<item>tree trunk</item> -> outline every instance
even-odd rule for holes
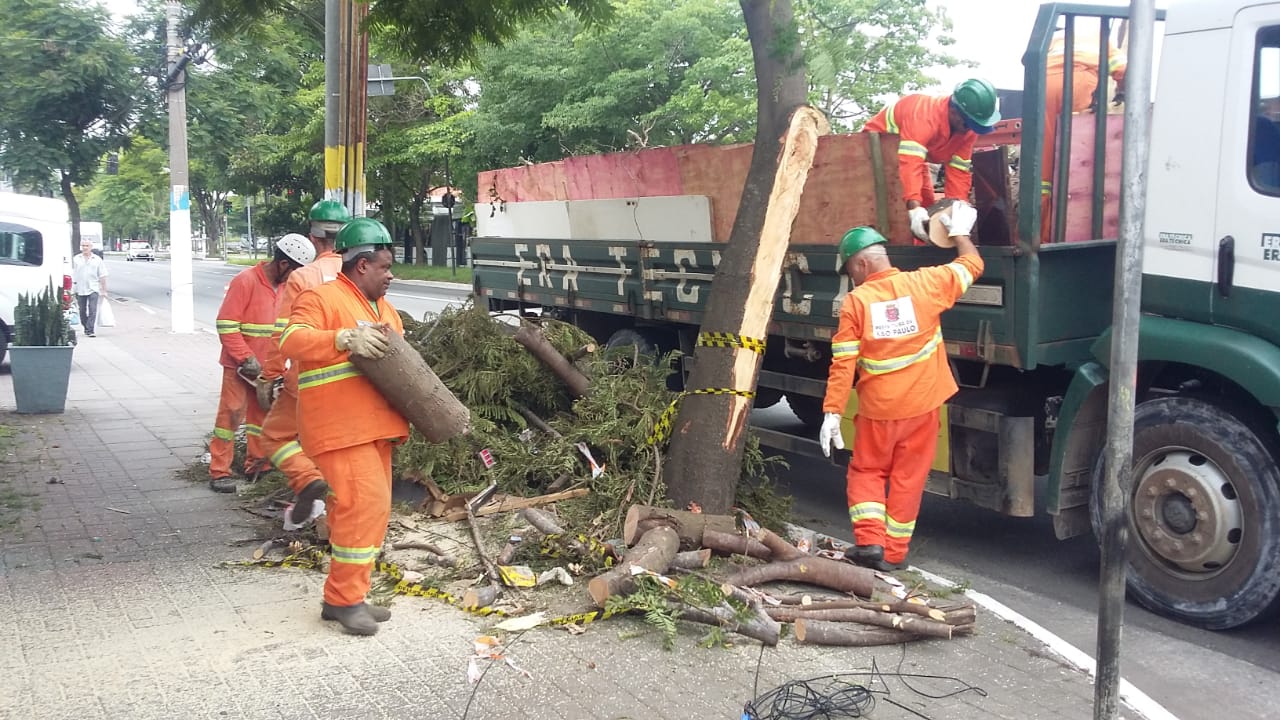
[[[409,207],[410,229],[413,240],[413,265],[420,265],[425,264],[425,254],[422,221],[422,209],[424,198],[420,193],[415,193]]]
[[[69,220],[71,225],[70,252],[72,258],[80,252],[80,207],[74,193],[70,176],[66,171],[60,173],[60,182],[62,194],[68,208]]]
[[[698,549],[704,547],[703,538],[704,533],[709,530],[732,534],[737,532],[734,517],[726,515],[714,515],[661,508],[637,504],[630,507],[624,520],[623,541],[628,546],[632,546],[648,527],[659,525],[665,525],[675,529],[680,538],[681,546],[686,549]]]
[[[801,44],[796,34],[790,0],[740,0],[753,52],[757,84],[757,136],[737,216],[714,279],[703,319],[703,329],[764,339],[792,223],[818,134],[828,131],[824,117],[812,109],[788,122],[805,101],[807,89]],[[668,494],[678,508],[696,500],[708,513],[724,513],[732,506],[740,473],[751,398],[730,394],[684,396],[674,428],[668,470]],[[697,362],[688,382],[692,389],[754,390],[762,355],[744,348],[699,347],[694,354]],[[770,207],[782,152],[781,136],[790,123],[808,127],[797,147],[788,149],[792,166],[803,166],[794,200]]]

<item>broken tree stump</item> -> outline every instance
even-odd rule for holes
[[[920,637],[902,631],[880,628],[862,627],[852,624],[803,619],[798,619],[794,625],[794,632],[798,643],[832,646],[865,647],[897,644],[916,640]]]
[[[727,515],[714,515],[636,504],[629,508],[623,525],[623,541],[629,547],[649,528],[656,524],[664,525],[675,529],[680,539],[681,547],[685,549],[699,549],[704,547],[703,536],[705,531],[712,530],[724,533],[737,534],[735,518]]]
[[[631,572],[631,566],[638,566],[650,571],[660,573],[666,571],[676,554],[679,546],[679,537],[674,529],[667,527],[656,527],[645,533],[633,547],[629,549],[616,567],[592,579],[588,584],[588,591],[596,605],[603,608],[608,598],[612,596],[629,594],[635,590],[635,580]]]
[[[549,342],[540,328],[527,323],[521,325],[514,335],[514,339],[525,348],[565,383],[571,395],[576,398],[585,396],[590,390],[590,380]]]
[[[422,356],[398,333],[389,330],[386,334],[389,345],[383,358],[373,359],[351,354],[350,361],[375,387],[387,402],[399,412],[430,442],[442,443],[456,436],[470,432],[470,411],[452,393],[426,363]]]

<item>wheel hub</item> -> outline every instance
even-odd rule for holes
[[[1195,573],[1215,572],[1227,564],[1235,554],[1241,537],[1243,516],[1241,504],[1227,475],[1205,456],[1187,449],[1166,449],[1150,455],[1139,464],[1132,510],[1134,521],[1139,538],[1148,551],[1185,571]]]

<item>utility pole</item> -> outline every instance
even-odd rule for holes
[[[1126,95],[1120,210],[1120,236],[1116,254],[1115,289],[1111,339],[1105,472],[1101,508],[1101,570],[1094,708],[1094,720],[1115,720],[1119,712],[1120,653],[1126,581],[1126,550],[1129,508],[1132,490],[1133,430],[1136,387],[1147,171],[1148,167],[1155,15],[1154,0],[1134,0],[1130,3],[1128,68],[1125,75]]]
[[[324,198],[342,202],[354,216],[363,216],[365,201],[364,150],[367,100],[368,54],[367,37],[361,27],[368,11],[367,3],[350,0],[325,0],[325,149]]]
[[[254,257],[257,258],[257,249],[258,251],[256,240],[254,237],[252,226],[252,196],[246,196],[247,235],[253,251]]]
[[[185,100],[185,68],[189,60],[179,36],[179,25],[182,6],[178,0],[167,0],[167,13],[168,70],[166,84],[169,114],[170,220],[171,328],[174,333],[194,333],[194,320],[190,204],[188,178],[187,134]]]

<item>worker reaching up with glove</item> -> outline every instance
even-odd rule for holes
[[[949,213],[937,215],[955,242],[959,257],[948,264],[904,272],[892,267],[886,251],[886,239],[869,226],[848,230],[839,246],[840,263],[855,285],[842,302],[825,396],[819,442],[828,457],[833,447],[844,448],[839,425],[857,374],[857,406],[852,453],[847,474],[847,498],[856,546],[845,555],[854,563],[887,572],[905,562],[927,477],[935,455],[940,408],[957,390],[943,343],[940,318],[983,272],[983,261],[968,236],[977,217],[976,210],[965,202],[955,202]]]
[[[1000,118],[998,98],[995,87],[983,79],[969,79],[957,85],[951,95],[940,97],[917,94],[904,96],[875,115],[863,128],[863,132],[889,133],[899,135],[898,158],[901,183],[913,235],[921,241],[927,241],[928,209],[935,201],[933,182],[927,163],[931,162],[945,165],[944,197],[969,202],[972,183],[972,153],[977,135],[990,133]]]
[[[220,397],[213,436],[210,442],[210,488],[217,492],[234,492],[236,488],[231,472],[235,433],[243,422],[246,429],[248,450],[243,471],[247,477],[267,465],[261,438],[264,413],[256,402],[249,402],[254,390],[254,379],[260,374],[262,362],[266,359],[275,322],[277,298],[281,287],[291,273],[315,259],[314,249],[305,238],[284,236],[276,242],[273,258],[241,271],[231,281],[216,318],[216,328],[222,348],[220,359],[223,375]]]
[[[262,430],[263,449],[274,466],[284,473],[296,499],[286,512],[285,530],[297,529],[321,514],[329,487],[315,463],[304,453],[299,441],[297,412],[298,406],[298,372],[296,363],[287,364],[278,344],[296,300],[303,291],[335,280],[341,271],[342,259],[335,251],[336,236],[351,218],[344,204],[331,200],[321,200],[313,205],[309,213],[310,241],[318,254],[314,262],[290,275],[280,296],[272,341],[261,373],[256,379],[257,404],[266,412]]]
[[[392,279],[393,244],[387,229],[374,219],[358,218],[347,223],[337,235],[335,247],[342,257],[341,273],[336,280],[301,292],[294,302],[280,344],[283,353],[298,363],[298,427],[302,449],[315,463],[331,490],[327,504],[332,556],[323,593],[322,619],[338,621],[347,633],[370,636],[378,631],[377,623],[390,619],[390,610],[365,603],[372,566],[381,550],[390,513],[392,447],[408,437],[408,422],[351,363],[351,356],[378,359],[386,354],[389,332],[404,334],[401,319],[384,296]]]

